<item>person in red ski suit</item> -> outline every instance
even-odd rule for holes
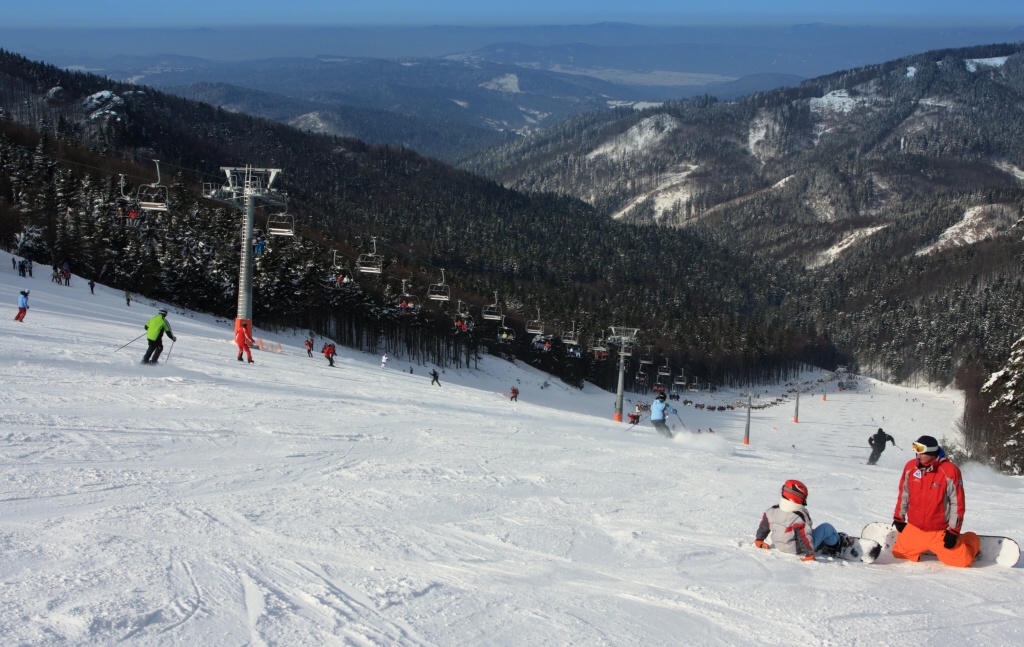
[[[336,353],[335,345],[332,343],[325,343],[322,350],[323,354],[328,360],[330,367],[335,367],[334,360]]]
[[[254,342],[245,325],[240,325],[236,328],[235,337],[235,342],[239,349],[237,357],[238,361],[243,361],[243,352],[247,357],[249,363],[254,363],[249,346]]]
[[[980,538],[973,532],[960,533],[965,511],[965,499],[962,476],[959,468],[949,460],[935,438],[924,435],[911,445],[918,456],[905,465],[901,474],[898,497],[893,524],[899,533],[892,552],[894,557],[917,561],[924,552],[931,551],[946,565],[959,567],[971,566],[980,548]]]

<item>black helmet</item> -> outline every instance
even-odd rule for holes
[[[657,395],[657,399],[661,400],[665,400],[667,396],[666,396],[665,392],[660,392],[658,396]]]

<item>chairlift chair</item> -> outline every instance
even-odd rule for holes
[[[666,360],[666,365],[658,367],[657,372],[659,377],[667,377],[671,376],[672,372],[671,368],[669,364],[668,360]]]
[[[687,384],[687,380],[684,373],[679,374],[681,375],[675,377],[673,381],[674,385],[685,387]]]
[[[331,273],[327,278],[327,286],[336,289],[341,289],[350,288],[356,286],[352,271],[346,266],[344,266],[339,263],[337,250],[334,250]]]
[[[420,307],[419,298],[415,295],[408,293],[406,287],[408,279],[402,279],[402,292],[398,305],[401,314],[414,314],[418,312]]]
[[[428,285],[428,298],[431,300],[445,302],[450,301],[450,287],[444,282],[444,269],[441,270],[442,275],[440,283]]]
[[[164,212],[168,211],[168,188],[160,183],[160,175],[159,160],[154,160],[157,168],[157,181],[151,184],[140,185],[137,190],[136,198],[136,202],[141,210],[145,211]]]
[[[504,343],[512,343],[515,339],[515,333],[513,329],[505,325],[504,321],[505,317],[501,316],[501,322],[498,333],[498,341]]]
[[[121,225],[131,227],[138,227],[145,218],[145,213],[138,205],[136,196],[130,196],[125,193],[125,177],[122,173],[120,176],[120,196],[110,212],[114,219]]]
[[[504,316],[501,307],[498,302],[498,296],[496,291],[495,294],[495,301],[493,304],[482,306],[482,317],[484,320],[503,321]]]
[[[577,331],[576,332],[575,322],[573,322],[573,327],[571,331],[567,330],[563,331],[561,337],[563,343],[567,345],[578,345],[579,341],[579,335]]]
[[[294,236],[294,216],[288,213],[287,202],[286,197],[283,212],[269,214],[267,221],[267,232],[272,235],[283,236]]]
[[[360,273],[369,274],[381,274],[383,267],[383,257],[377,254],[376,241],[375,236],[372,240],[374,252],[370,254],[360,254],[356,262],[356,268]]]
[[[456,315],[458,319],[465,321],[471,321],[472,317],[468,307],[464,303],[460,298],[458,301],[458,306],[456,310]]]
[[[544,334],[544,323],[540,317],[540,310],[538,307],[538,315],[537,319],[528,321],[526,325],[526,332],[532,334]]]
[[[653,356],[649,353],[644,353],[639,360],[640,364],[645,365],[649,365],[653,364]]]
[[[624,357],[631,357],[633,353],[633,346],[626,344],[620,345],[619,351],[620,355]]]

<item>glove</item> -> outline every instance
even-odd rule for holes
[[[813,553],[803,557],[801,561],[807,562],[810,561],[816,561],[816,557]]]
[[[755,540],[754,545],[758,548],[767,550],[771,548],[770,547],[767,543],[761,540]]]
[[[893,519],[893,525],[896,529],[900,533],[906,528],[907,522],[897,519]]]
[[[172,342],[176,342],[176,337],[174,336],[170,336],[170,337],[172,341]]]
[[[943,544],[946,549],[953,549],[956,545],[959,535],[953,531],[946,529],[944,537]]]

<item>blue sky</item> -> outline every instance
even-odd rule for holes
[[[817,22],[865,25],[915,25],[1012,26],[1024,24],[1024,3],[1019,0],[888,0],[863,0],[845,3],[826,0],[721,0],[717,2],[685,0],[279,0],[248,0],[241,2],[198,0],[103,0],[97,3],[80,0],[0,0],[0,16],[5,27],[35,27],[210,26],[254,24],[307,25],[482,25],[588,24],[605,20],[647,24],[739,24]]]

